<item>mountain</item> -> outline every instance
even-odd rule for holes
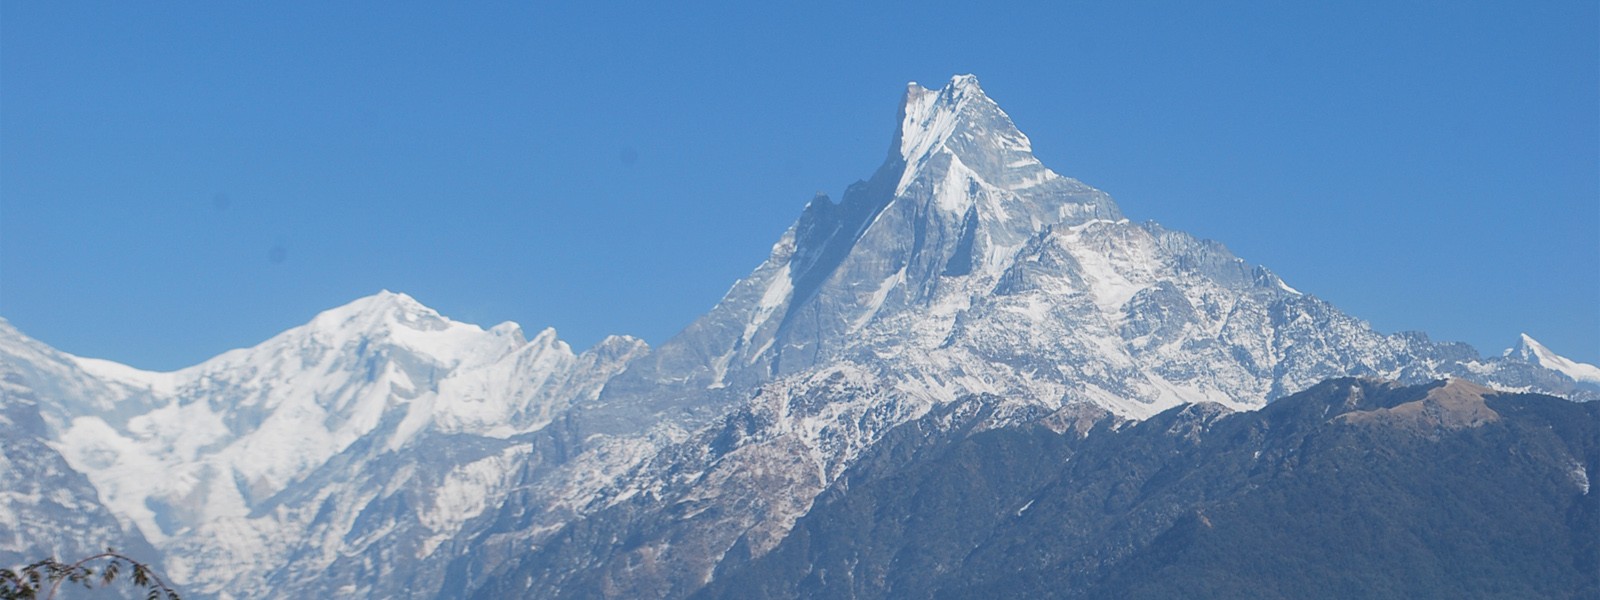
[[[1529,364],[1537,365],[1546,369],[1560,373],[1581,384],[1600,387],[1600,367],[1571,360],[1550,350],[1525,333],[1520,336],[1519,344],[1506,350],[1505,356],[1513,357]]]
[[[1236,406],[1256,406],[1338,373],[1381,376],[1414,381],[1445,375],[1524,382],[1528,375],[1457,344],[1435,344],[1416,334],[1384,336],[1312,296],[1299,293],[1265,268],[1247,264],[1220,245],[1147,223],[1129,223],[1108,195],[1047,169],[1031,153],[1031,143],[971,76],[958,76],[937,92],[912,84],[907,91],[888,159],[869,180],[852,185],[838,205],[821,196],[810,203],[760,267],[735,285],[717,306],[608,388],[608,396],[634,395],[664,387],[680,390],[747,386],[841,361],[892,368],[891,378],[929,402],[947,401],[963,392],[1003,392],[1048,402],[1087,401],[1111,405],[1124,414],[1146,416],[1183,402],[1213,401]]]
[[[1334,376],[1362,375],[1417,383],[1452,376],[1515,390],[1541,390],[1589,400],[1597,394],[1547,369],[1512,357],[1483,358],[1464,344],[1436,343],[1419,333],[1383,334],[1212,243],[1150,223],[1127,222],[1108,195],[1044,168],[1031,154],[1028,140],[971,76],[960,76],[938,91],[909,86],[888,158],[871,178],[850,187],[840,203],[815,198],[750,276],[736,283],[716,307],[609,383],[596,402],[573,407],[563,438],[605,441],[591,455],[618,454],[630,473],[586,499],[590,512],[558,529],[535,516],[547,497],[508,497],[500,524],[483,538],[505,542],[505,563],[477,560],[450,586],[452,597],[680,597],[712,580],[720,562],[760,557],[780,543],[815,498],[890,430],[940,407],[994,397],[990,427],[1002,427],[1081,406],[1100,407],[1124,418],[1141,419],[1183,404],[1206,402],[1247,410]]]
[[[355,582],[327,588],[383,596],[364,571],[347,574],[334,564],[404,551],[409,561],[423,562],[505,491],[528,450],[520,436],[542,427],[574,401],[595,394],[608,376],[647,348],[635,339],[613,338],[577,355],[549,329],[528,340],[514,323],[486,330],[446,319],[406,295],[384,292],[326,312],[255,347],[228,352],[199,365],[171,373],[149,373],[105,361],[74,357],[48,349],[6,326],[0,339],[0,353],[20,384],[37,390],[53,447],[92,483],[107,506],[165,552],[167,572],[191,591],[265,596],[300,585],[330,586],[344,576]],[[401,510],[379,513],[385,504]]]
[[[450,320],[404,294],[383,292],[328,311],[260,344],[171,373],[155,373],[58,352],[5,325],[0,326],[0,360],[43,424],[32,433],[92,486],[100,504],[152,544],[191,597],[688,597],[721,575],[780,550],[816,501],[864,463],[902,469],[958,431],[1098,431],[1102,423],[1139,422],[1162,415],[1257,409],[1330,377],[1369,376],[1415,384],[1450,377],[1508,390],[1595,400],[1600,392],[1533,354],[1484,357],[1465,344],[1435,342],[1419,332],[1385,335],[1211,241],[1125,218],[1109,195],[1042,166],[1022,132],[971,76],[958,76],[938,90],[909,85],[886,160],[870,178],[850,186],[842,199],[814,198],[755,270],[681,333],[652,350],[633,338],[612,337],[579,354],[547,329],[530,338],[514,323],[485,328]],[[1052,453],[1076,444],[1041,438],[1033,441]]]
[[[1000,429],[939,427],[940,413],[903,425],[827,490],[779,547],[753,562],[727,561],[697,598],[930,598],[1005,597],[1116,598],[1364,597],[1469,598],[1594,597],[1600,587],[1600,497],[1590,491],[1600,459],[1600,405],[1538,395],[1495,392],[1459,379],[1408,387],[1368,378],[1329,381],[1254,411],[1234,412],[1210,403],[1174,408],[1139,423],[1100,412],[1081,414],[1076,420]],[[963,418],[969,423],[982,422],[980,410]]]
[[[900,126],[885,164],[869,180],[851,185],[838,205],[821,195],[807,205],[797,222],[780,238],[767,261],[750,276],[738,282],[718,306],[660,349],[648,364],[656,367],[657,382],[684,373],[690,386],[713,387],[757,382],[807,369],[843,353],[848,336],[910,307],[927,307],[967,291],[947,289],[976,275],[998,276],[1008,260],[1042,230],[1122,218],[1107,195],[1050,171],[1031,155],[1030,142],[980,89],[974,76],[960,76],[939,92],[911,84],[900,112]]]

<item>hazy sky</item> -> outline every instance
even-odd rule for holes
[[[834,194],[873,171],[886,156],[906,81],[940,86],[956,73],[973,73],[1027,135],[1047,166],[1111,193],[1128,215],[1214,239],[1384,331],[1419,330],[1496,354],[1524,331],[1572,358],[1600,363],[1600,20],[1595,2],[1266,2],[1190,7],[1176,3],[900,4],[743,2],[689,9],[663,3],[396,7],[390,3],[5,3],[0,10],[0,317],[60,350],[156,369],[180,368],[231,348],[253,345],[324,310],[385,288],[408,293],[452,318],[486,325],[513,319],[531,331],[551,325],[579,350],[609,333],[629,333],[658,344],[714,304],[731,283],[757,265],[814,192]]]

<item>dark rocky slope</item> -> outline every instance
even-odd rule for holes
[[[1600,495],[1588,492],[1600,460],[1600,406],[1540,395],[1499,393],[1461,381],[1407,387],[1374,380],[1332,380],[1253,412],[1232,413],[1211,405],[1187,405],[1134,424],[1088,411],[1063,419],[1061,414],[1018,428],[952,430],[935,444],[884,444],[825,492],[782,544],[757,560],[724,563],[701,598],[999,598],[1283,598],[1568,598],[1600,596]],[[936,415],[902,427],[916,434]]]

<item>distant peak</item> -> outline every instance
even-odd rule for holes
[[[1570,359],[1554,352],[1527,334],[1522,333],[1516,346],[1507,349],[1503,355],[1564,374],[1575,381],[1592,385],[1600,385],[1600,367]]]
[[[592,346],[586,352],[605,357],[618,357],[636,353],[648,352],[650,348],[648,344],[639,338],[627,335],[613,335],[607,336]]]
[[[1550,352],[1542,344],[1525,332],[1520,334],[1517,343],[1503,352],[1504,356],[1520,358],[1527,361],[1537,363],[1539,355]]]
[[[1525,332],[1519,334],[1521,344],[1532,347],[1543,348],[1542,344],[1541,344]]]
[[[357,299],[346,304],[320,313],[309,324],[315,328],[325,330],[345,330],[352,329],[369,331],[387,329],[394,325],[402,323],[415,328],[437,328],[449,322],[437,312],[422,304],[409,295],[384,289],[372,295]]]
[[[335,310],[348,309],[358,312],[387,312],[426,313],[437,315],[436,311],[426,306],[407,294],[383,289],[377,293],[351,302]]]

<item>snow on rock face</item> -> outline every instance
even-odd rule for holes
[[[928,162],[941,153],[952,154],[974,174],[991,185],[1012,190],[1028,188],[1048,181],[1062,178],[1045,168],[1032,154],[1031,142],[979,86],[975,76],[958,74],[943,89],[931,90],[910,82],[901,110],[902,116],[896,145],[905,168],[901,173],[895,191],[902,194]]]

